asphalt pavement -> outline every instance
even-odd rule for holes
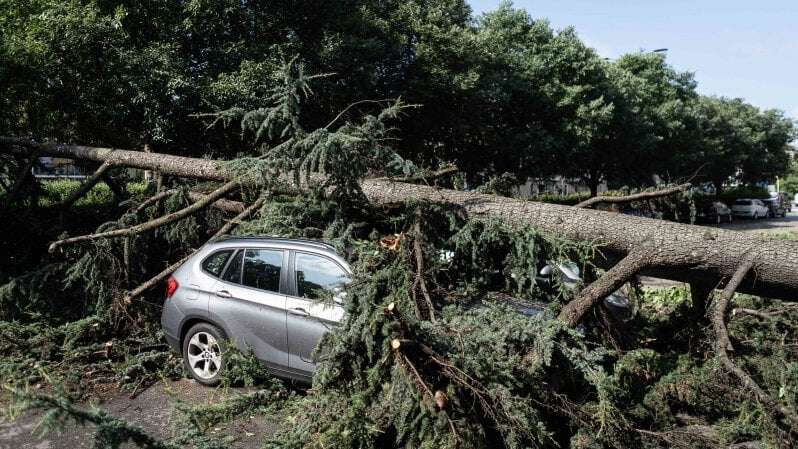
[[[140,426],[151,435],[161,439],[171,439],[181,431],[174,398],[193,405],[212,404],[230,397],[237,392],[246,392],[241,389],[220,389],[205,387],[191,380],[184,379],[177,381],[169,381],[157,383],[132,399],[127,392],[118,392],[102,402],[97,404],[115,416]],[[94,431],[92,426],[85,427],[71,423],[63,431],[42,433],[39,425],[42,416],[41,412],[30,412],[11,422],[0,421],[0,449],[88,449],[92,447]],[[261,447],[263,439],[275,431],[275,424],[260,416],[245,415],[211,429],[210,432],[224,436],[231,449],[257,449]],[[127,447],[136,447],[130,443]]]

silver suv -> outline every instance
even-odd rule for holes
[[[186,369],[195,380],[206,385],[217,385],[225,368],[226,359],[222,342],[228,341],[242,351],[251,351],[276,375],[308,382],[316,369],[312,354],[321,337],[343,319],[342,288],[351,278],[351,268],[335,251],[332,246],[315,241],[261,237],[224,237],[207,244],[174,272],[167,282],[167,293],[161,320],[167,339],[171,346],[182,353]]]

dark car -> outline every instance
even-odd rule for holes
[[[785,217],[788,211],[787,208],[786,203],[781,196],[775,196],[768,199],[763,199],[762,202],[767,206],[768,210],[768,217],[772,218],[779,217]]]
[[[722,221],[731,222],[733,221],[733,214],[731,209],[725,203],[718,201],[714,201],[698,207],[697,214],[697,218],[701,221],[720,224]]]

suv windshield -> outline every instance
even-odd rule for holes
[[[748,206],[752,204],[752,201],[750,200],[736,200],[735,203],[735,205],[741,205]]]

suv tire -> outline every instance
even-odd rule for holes
[[[189,329],[182,342],[182,350],[184,365],[190,376],[202,385],[214,386],[219,384],[223,372],[225,368],[226,360],[222,351],[223,345],[226,338],[223,331],[218,327],[208,323],[198,323]]]

